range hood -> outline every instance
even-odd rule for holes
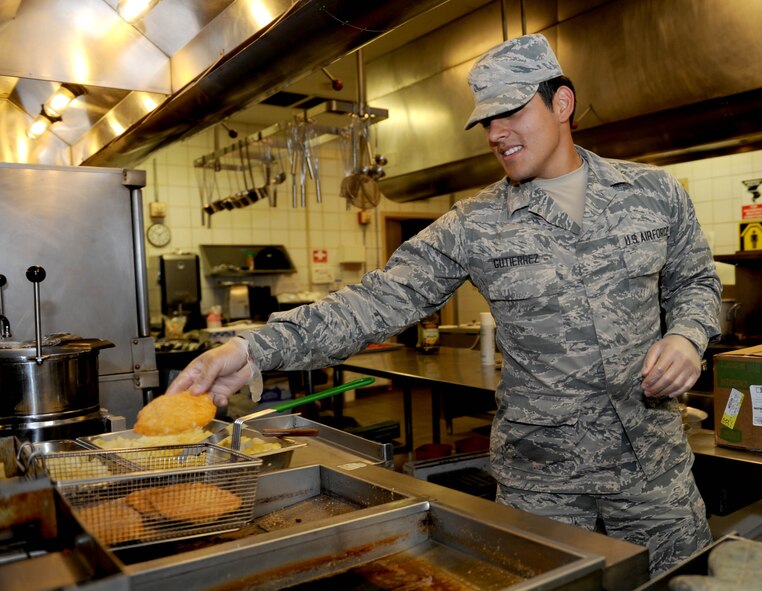
[[[139,164],[154,151],[285,94],[323,66],[339,67],[341,57],[366,46],[367,102],[389,112],[389,118],[375,126],[377,149],[390,160],[380,187],[387,197],[403,202],[470,189],[498,179],[503,172],[489,152],[479,127],[464,133],[462,126],[473,106],[465,78],[473,60],[490,47],[523,31],[545,33],[578,91],[576,142],[605,156],[666,163],[762,147],[762,68],[762,11],[747,0],[449,0],[160,0],[141,22],[129,26],[116,13],[117,0],[0,0],[0,162],[129,167]],[[36,141],[26,140],[26,129],[52,91],[62,82],[76,83],[86,90],[50,131]],[[367,52],[406,29],[423,32],[383,51]],[[446,10],[457,17],[451,22],[437,17]]]
[[[368,64],[369,98],[375,106],[389,110],[390,118],[377,126],[379,148],[389,157],[388,176],[380,181],[381,190],[387,198],[404,202],[471,189],[493,182],[504,174],[488,149],[481,127],[462,131],[473,105],[465,76],[478,55],[503,40],[501,22],[507,23],[508,38],[520,35],[522,21],[528,32],[540,32],[548,37],[566,74],[573,80],[577,91],[575,142],[604,156],[665,164],[762,148],[762,67],[762,12],[755,2],[740,0],[619,0],[609,1],[540,0],[508,3],[507,21],[499,3],[494,3]],[[428,57],[426,69],[416,57],[420,54]]]
[[[145,18],[131,26],[117,14],[117,0],[6,0],[0,2],[0,139],[0,159],[6,162],[130,167],[144,160],[151,152],[219,122],[248,105],[266,99],[288,85],[445,1],[435,0],[159,0]],[[61,83],[75,83],[85,91],[48,133],[34,141],[26,138],[26,129],[45,101]]]

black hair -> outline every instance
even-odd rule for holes
[[[566,86],[571,90],[575,100],[575,111],[576,109],[576,93],[573,84],[569,78],[565,76],[559,76],[540,83],[537,91],[545,104],[550,109],[552,109],[553,99],[558,89],[562,86]],[[574,117],[574,110],[573,110],[569,119],[570,125],[573,121]]]

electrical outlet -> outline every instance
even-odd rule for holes
[[[334,281],[334,276],[331,268],[323,265],[313,265],[311,272],[311,279],[313,284],[332,284]]]
[[[149,202],[149,214],[151,218],[162,218],[166,217],[167,213],[167,204],[164,202],[157,201]]]

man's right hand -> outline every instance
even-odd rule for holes
[[[261,379],[261,374],[254,361],[249,357],[247,341],[239,337],[233,337],[227,342],[204,353],[189,363],[173,381],[167,389],[167,394],[188,390],[195,394],[209,393],[217,406],[222,407],[226,406],[231,395],[238,391],[242,386],[254,380]]]

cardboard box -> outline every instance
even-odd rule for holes
[[[762,344],[752,347],[714,355],[714,403],[715,441],[717,445],[751,450],[762,451]]]

